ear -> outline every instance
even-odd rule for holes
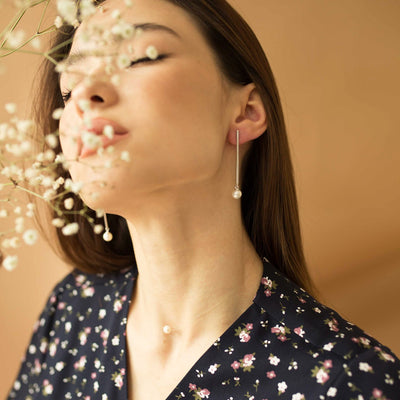
[[[239,103],[235,109],[234,122],[232,122],[228,136],[228,141],[232,144],[236,145],[236,131],[240,130],[239,141],[240,144],[252,141],[262,135],[267,130],[267,116],[263,102],[254,83],[251,83],[247,85],[240,87],[238,94]]]

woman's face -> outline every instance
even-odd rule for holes
[[[173,191],[185,184],[205,181],[214,175],[220,166],[224,148],[228,146],[227,135],[230,126],[229,101],[232,85],[227,84],[215,62],[212,51],[188,14],[181,9],[164,0],[133,0],[132,7],[126,7],[124,0],[109,0],[77,29],[70,54],[71,65],[61,74],[60,83],[62,92],[72,91],[60,121],[60,140],[65,157],[70,160],[78,159],[70,163],[70,172],[73,180],[84,183],[81,195],[84,201],[93,208],[104,208],[107,212],[122,213],[124,207],[140,197],[156,191]],[[92,33],[88,34],[95,26],[110,30],[117,21],[113,12],[118,9],[124,21],[137,25],[150,23],[162,25],[173,30],[176,35],[164,29],[143,29],[141,34],[120,44],[106,45],[94,39]],[[107,147],[102,155],[88,153],[82,145],[82,135],[91,120],[95,133],[99,134],[105,125],[114,125],[119,140],[113,145],[114,153],[108,153]],[[138,63],[118,71],[119,82],[111,80],[107,68],[107,58],[97,55],[124,54],[139,59],[146,57],[146,48],[154,46],[163,58],[149,62]],[[122,151],[128,151],[130,158],[130,163],[118,159]],[[77,53],[83,55],[95,52],[96,56],[71,56]]]

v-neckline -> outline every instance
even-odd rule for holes
[[[217,337],[205,351],[193,364],[174,387],[174,388],[164,400],[176,400],[179,389],[185,381],[187,381],[193,371],[196,371],[197,368],[213,349],[216,343],[222,343],[228,337],[232,337],[235,329],[238,326],[244,321],[246,316],[251,312],[254,307],[259,311],[260,307],[258,304],[257,299],[261,296],[264,291],[262,280],[266,273],[268,261],[264,256],[262,259],[263,266],[263,270],[257,291],[251,303],[230,325],[221,335]],[[125,399],[129,400],[129,391],[128,378],[130,370],[128,366],[127,335],[126,328],[127,330],[127,324],[126,322],[124,329],[124,348],[123,367],[125,370],[126,379],[124,387]],[[132,282],[129,300],[125,305],[124,314],[124,320],[127,322],[131,303],[131,299],[138,273],[137,269],[134,274],[134,278]]]

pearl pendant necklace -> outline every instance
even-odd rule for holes
[[[171,327],[169,325],[165,325],[164,327],[163,325],[163,333],[167,335],[169,335],[172,331]]]

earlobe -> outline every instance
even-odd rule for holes
[[[236,145],[236,130],[239,129],[240,133],[240,144],[246,143],[255,139],[262,135],[266,130],[268,125],[267,122],[267,117],[263,101],[254,83],[251,83],[241,88],[240,99],[240,113],[236,117],[231,127],[229,134],[229,142]]]

